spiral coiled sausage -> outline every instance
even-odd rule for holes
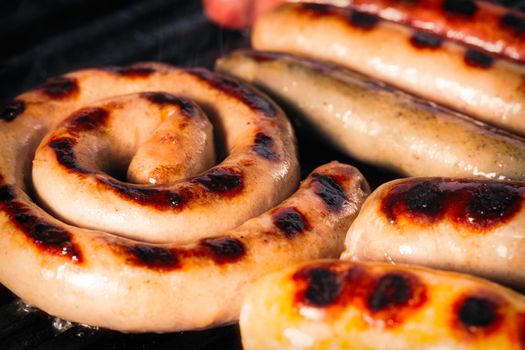
[[[169,331],[205,328],[236,321],[244,289],[258,276],[294,261],[340,254],[345,233],[368,191],[367,183],[354,168],[334,163],[316,170],[297,193],[278,206],[259,216],[290,194],[297,186],[298,168],[293,134],[287,119],[278,107],[254,90],[235,81],[202,69],[181,70],[167,65],[147,63],[123,67],[84,70],[51,79],[38,88],[15,98],[1,114],[0,145],[2,155],[0,166],[0,281],[25,301],[53,315],[77,322],[125,331]],[[199,109],[209,113],[217,137],[225,144],[224,161],[203,172],[199,167],[179,171],[169,160],[159,168],[144,161],[144,155],[176,151],[180,144],[188,144],[206,160],[214,157],[207,152],[211,130]],[[130,183],[117,179],[137,148],[134,179],[148,184]],[[192,129],[194,124],[204,124],[195,140],[178,138],[177,130]],[[190,173],[190,178],[176,180]]]

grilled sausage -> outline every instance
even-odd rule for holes
[[[316,131],[324,136],[346,153],[361,160],[392,169],[403,174],[414,176],[483,176],[495,178],[523,179],[525,175],[525,144],[523,139],[499,131],[461,115],[443,109],[370,81],[339,67],[281,54],[252,51],[238,51],[222,58],[217,62],[216,69],[252,83],[281,101],[288,104],[310,123]]]
[[[231,79],[200,69],[182,70],[159,64],[141,64],[128,67],[83,70],[50,80],[38,88],[15,98],[0,115],[0,281],[25,301],[53,315],[73,321],[125,331],[170,331],[211,327],[237,320],[241,298],[247,285],[262,274],[293,262],[325,256],[337,256],[342,250],[345,233],[368,192],[368,186],[359,172],[349,166],[333,163],[316,170],[297,193],[275,208],[270,207],[295,189],[298,172],[293,133],[282,111],[258,92]],[[218,135],[225,141],[227,156],[223,162],[204,172],[170,185],[155,186],[126,183],[104,173],[128,161],[134,148],[143,140],[147,144],[145,153],[151,153],[150,140],[144,135],[162,121],[152,138],[167,139],[167,146],[178,145],[174,131],[192,128],[189,118],[194,118],[197,124],[203,123],[197,105],[210,113]],[[65,205],[92,212],[85,219],[108,216],[122,226],[144,213],[144,230],[139,241],[67,224],[56,219],[58,210],[49,198],[54,192],[62,197]],[[165,232],[171,243],[155,244],[144,242],[159,230],[153,219],[162,215],[189,215],[189,228],[174,224]],[[41,199],[36,203],[32,201],[31,160],[40,141],[40,146],[35,159],[34,176],[54,174],[59,177],[34,186]],[[90,195],[103,201],[92,210]],[[103,208],[118,209],[120,215],[105,212]],[[53,205],[54,217],[43,211]],[[124,96],[95,101],[111,94]],[[131,206],[132,214],[120,211]],[[134,114],[127,114],[132,107],[138,107]]]
[[[509,61],[498,59],[479,51],[469,49],[452,42],[390,22],[382,21],[377,17],[368,14],[326,5],[310,4],[287,4],[263,15],[256,21],[252,34],[253,47],[260,50],[282,51],[334,62],[350,68],[475,117],[486,122],[517,133],[525,134],[525,101],[524,86],[525,67]]]
[[[525,17],[521,12],[506,8],[498,4],[486,1],[464,0],[436,0],[414,1],[380,0],[351,0],[349,6],[356,10],[373,14],[385,19],[398,22],[454,40],[521,62],[525,62]]]
[[[388,349],[417,350],[432,349],[523,349],[525,336],[525,297],[505,288],[483,280],[460,274],[436,271],[410,266],[395,266],[377,263],[371,264],[343,262],[334,260],[312,262],[288,268],[264,277],[252,286],[242,306],[240,324],[243,346],[244,350],[281,349]]]
[[[363,261],[382,261],[396,263],[418,264],[436,268],[474,274],[521,289],[525,289],[525,272],[523,268],[525,253],[525,209],[523,205],[525,194],[525,183],[507,182],[473,179],[434,178],[412,178],[392,181],[376,189],[365,204],[359,216],[349,230],[345,244],[346,248],[342,258]]]
[[[196,238],[192,232],[202,237],[234,227],[248,219],[263,212],[289,195],[296,187],[299,172],[292,129],[282,111],[271,102],[250,89],[234,81],[200,69],[184,71],[161,65],[148,64],[131,67],[127,70],[84,70],[51,80],[42,87],[16,98],[11,106],[23,106],[23,112],[10,122],[4,122],[2,148],[4,156],[0,164],[0,170],[6,182],[24,186],[23,173],[30,173],[26,162],[40,136],[63,119],[71,116],[43,140],[35,157],[33,171],[34,188],[43,205],[65,221],[88,228],[120,233],[128,237],[154,242],[188,241]],[[213,112],[218,135],[223,139],[227,156],[222,163],[204,172],[168,186],[155,187],[124,183],[112,177],[105,176],[104,172],[115,173],[114,168],[125,168],[137,146],[145,141],[149,132],[178,109],[188,118],[197,118],[197,109],[172,94],[194,99],[197,103]],[[141,100],[128,109],[123,98],[91,104],[94,100],[140,91],[148,91],[137,97]],[[178,152],[177,140],[169,135],[179,129],[189,130],[188,123],[169,128],[160,139],[162,147],[171,145]],[[195,137],[187,142],[196,157],[203,139]],[[125,112],[133,107],[141,107],[137,113]]]

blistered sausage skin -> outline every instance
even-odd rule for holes
[[[410,96],[370,81],[343,68],[282,54],[242,50],[232,53],[220,59],[216,65],[216,69],[254,84],[284,103],[289,105],[310,123],[315,130],[348,154],[363,161],[389,168],[405,175],[418,176],[481,176],[510,179],[523,179],[525,175],[525,144],[523,139],[496,130],[466,117],[432,105]]]
[[[391,22],[383,21],[373,15],[326,5],[298,4],[286,4],[258,18],[252,32],[253,47],[260,50],[282,51],[337,63],[459,111],[473,116],[486,122],[525,135],[525,120],[524,67],[506,60],[498,59],[476,50],[468,49],[455,43]]]
[[[483,349],[520,350],[525,348],[525,297],[498,285],[470,276],[403,265],[395,266],[377,263],[354,263],[330,260],[301,264],[266,276],[256,282],[250,290],[242,306],[240,324],[244,350],[285,349],[357,349],[427,350],[434,349]]]
[[[456,40],[505,57],[522,62],[525,62],[525,16],[521,12],[504,7],[498,4],[485,1],[463,0],[435,0],[413,1],[385,0],[351,0],[349,6],[356,10],[373,14],[385,19],[406,24],[421,30],[444,36],[452,40]]]
[[[411,178],[392,181],[383,185],[374,191],[365,204],[359,216],[349,230],[345,243],[345,251],[341,258],[359,261],[378,261],[424,265],[430,267],[468,273],[480,276],[514,287],[525,290],[525,272],[523,268],[525,261],[525,209],[523,205],[525,194],[525,184],[518,182],[493,181],[477,179],[432,178]]]

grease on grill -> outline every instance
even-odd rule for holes
[[[253,90],[245,84],[242,84],[230,78],[213,73],[206,69],[200,68],[188,69],[189,72],[210,84],[211,85],[227,94],[239,100],[255,111],[263,113],[267,117],[277,117],[277,108],[268,100],[259,95]]]
[[[297,208],[293,207],[286,207],[278,209],[272,213],[273,222],[276,227],[286,235],[286,237],[291,238],[309,229],[310,225],[307,219]]]
[[[157,70],[153,66],[139,65],[132,65],[130,66],[115,66],[105,67],[104,69],[111,72],[124,76],[132,78],[140,78],[147,77],[152,74]]]
[[[185,116],[192,117],[196,116],[198,112],[197,106],[191,101],[187,99],[175,96],[166,92],[145,92],[140,95],[148,100],[153,103],[161,106],[168,105],[172,105],[179,106],[181,111]]]
[[[469,0],[445,0],[443,3],[443,7],[444,11],[451,15],[455,15],[465,17],[471,17],[475,15],[477,11],[477,5],[475,1]]]
[[[160,271],[166,271],[178,269],[182,266],[175,252],[169,249],[161,247],[152,246],[144,244],[139,244],[127,247],[127,252],[129,255],[127,258],[127,262],[135,265],[147,267],[147,268]]]
[[[473,49],[467,49],[465,53],[464,60],[467,65],[474,67],[483,69],[487,69],[491,67],[494,63],[494,58],[487,54],[477,50]]]
[[[422,32],[416,32],[410,37],[410,42],[415,48],[422,49],[436,49],[440,47],[444,41],[442,37]]]
[[[339,183],[334,177],[317,173],[313,173],[312,176],[312,184],[315,188],[315,192],[323,201],[330,210],[338,211],[342,209],[347,199],[345,191]]]
[[[278,160],[277,154],[274,148],[275,144],[274,140],[269,136],[263,133],[259,132],[256,135],[252,148],[255,153],[265,159],[274,161]]]
[[[479,180],[433,179],[435,180],[420,181],[408,180],[393,186],[381,200],[381,210],[391,223],[396,223],[401,218],[422,225],[430,225],[446,219],[458,226],[463,226],[469,229],[482,232],[507,222],[520,210],[523,202],[523,187],[518,184],[501,182],[495,183]]]
[[[24,101],[15,99],[8,103],[0,113],[0,119],[8,122],[13,121],[16,117],[24,112],[25,108],[25,103]]]
[[[502,324],[503,318],[500,311],[501,303],[497,297],[498,296],[491,296],[487,293],[483,293],[484,295],[465,295],[458,299],[453,306],[453,314],[454,312],[453,324],[458,326],[463,331],[470,335],[477,336],[484,336],[494,331]]]
[[[380,21],[380,18],[374,15],[363,12],[357,11],[353,11],[350,13],[349,20],[350,24],[361,29],[368,30],[372,29],[377,26]]]
[[[246,249],[243,243],[239,240],[234,238],[226,237],[219,237],[215,238],[211,238],[205,239],[201,241],[201,245],[207,249],[211,254],[211,258],[218,264],[223,264],[236,262],[244,256],[246,252]]]
[[[76,79],[71,78],[67,77],[54,77],[49,79],[43,84],[38,88],[40,90],[47,95],[52,98],[63,98],[70,97],[79,92],[79,88]]]
[[[292,278],[296,281],[304,285],[304,289],[299,290],[295,298],[297,303],[315,307],[326,307],[330,306],[336,302],[342,290],[342,282],[336,271],[331,271],[330,266],[320,266],[318,267],[307,267],[300,270],[295,273]]]
[[[242,172],[230,167],[218,167],[212,169],[201,175],[192,179],[192,182],[200,184],[209,191],[224,195],[228,195],[232,196],[241,192],[244,186]]]
[[[94,130],[104,125],[108,119],[109,113],[107,110],[99,107],[93,108],[84,108],[77,111],[69,118],[71,118],[67,124],[67,128],[72,134],[76,134],[81,132],[90,131]]]
[[[72,234],[63,228],[55,225],[40,217],[28,206],[16,198],[14,190],[10,186],[4,185],[0,187],[0,209],[9,217],[10,221],[20,229],[34,244],[40,251],[53,255],[66,257],[76,264],[82,262],[82,256],[80,250],[72,241]]]

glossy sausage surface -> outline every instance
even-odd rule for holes
[[[288,106],[307,122],[314,130],[346,153],[360,160],[388,168],[402,174],[413,176],[481,176],[493,178],[516,179],[525,179],[525,143],[523,139],[500,131],[466,117],[428,103],[367,79],[339,66],[317,62],[284,54],[242,50],[232,53],[217,61],[216,69],[254,84]]]
[[[282,51],[337,63],[398,87],[412,93],[470,115],[486,122],[520,134],[525,134],[525,68],[520,65],[474,50],[426,33],[417,31],[396,23],[384,21],[370,14],[325,5],[311,4],[286,4],[258,18],[252,32],[253,47],[260,50]]]
[[[523,268],[525,261],[525,209],[523,205],[525,197],[525,185],[520,182],[492,181],[479,179],[451,178],[412,178],[392,181],[381,186],[370,196],[356,220],[349,230],[345,243],[346,248],[342,258],[358,261],[379,261],[422,265],[430,267],[473,274],[524,290],[525,286],[525,272]]]
[[[523,349],[525,345],[525,297],[495,284],[469,276],[402,265],[352,263],[333,260],[325,260],[298,265],[269,275],[256,282],[249,292],[241,311],[240,324],[244,350],[280,349],[398,349],[402,350],[417,349]]]

